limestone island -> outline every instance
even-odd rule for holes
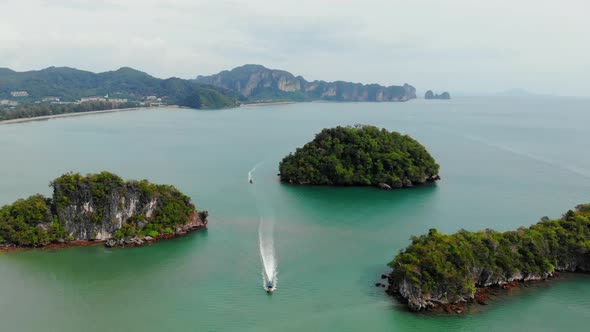
[[[413,311],[430,311],[440,309],[462,313],[466,304],[472,303],[487,304],[490,292],[494,289],[508,288],[557,277],[560,272],[590,272],[590,204],[578,206],[574,211],[570,210],[559,219],[554,220],[544,217],[536,224],[528,228],[522,227],[515,231],[501,232],[490,230],[471,232],[463,230],[451,235],[442,234],[432,228],[428,234],[411,238],[412,243],[398,254],[389,265],[393,270],[389,276],[385,276],[389,281],[388,293],[395,295],[403,301]]]
[[[206,228],[208,211],[197,211],[190,199],[173,186],[151,184],[147,180],[135,181],[124,181],[118,176],[108,172],[103,172],[98,174],[81,175],[76,173],[65,174],[50,183],[54,193],[50,199],[39,194],[15,202],[0,208],[0,248],[8,249],[22,247],[58,247],[72,245],[83,245],[102,241],[107,247],[122,246],[140,246],[154,241],[183,235],[194,230]]]
[[[358,186],[375,186],[384,189],[411,187],[439,180],[439,166],[425,148],[418,142],[409,136],[366,125],[356,125],[322,130],[313,140],[286,157],[279,163],[280,180],[285,183],[305,185]]]
[[[448,92],[444,92],[441,94],[435,94],[432,90],[428,90],[425,94],[425,99],[429,100],[432,99],[441,99],[446,100],[451,99],[450,95]]]

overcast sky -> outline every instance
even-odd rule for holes
[[[188,78],[214,73],[248,63],[256,63],[302,75],[307,79],[340,80],[391,85],[407,82],[422,90],[431,89],[464,92],[494,92],[511,88],[524,88],[541,93],[590,96],[590,0],[488,0],[364,0],[360,1],[332,0],[92,0],[0,0],[0,66],[21,71],[56,66],[65,66],[94,71],[105,71],[129,66],[163,78],[173,76]]]

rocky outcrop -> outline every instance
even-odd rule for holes
[[[590,272],[590,204],[585,204],[567,212],[561,219],[551,220],[545,217],[538,223],[528,228],[522,227],[515,231],[499,232],[488,230],[477,232],[470,232],[463,230],[451,235],[442,234],[432,228],[427,234],[417,237],[412,237],[412,243],[398,254],[389,266],[393,269],[389,276],[388,293],[398,296],[412,311],[420,311],[436,309],[455,310],[457,305],[468,303],[487,304],[486,295],[490,289],[511,287],[550,279],[562,272]]]
[[[7,247],[18,246],[39,247],[50,245],[59,246],[84,244],[88,242],[105,241],[107,246],[136,246],[160,239],[178,236],[207,226],[208,211],[198,211],[189,198],[172,186],[152,184],[145,180],[139,181],[124,181],[116,175],[106,172],[84,176],[76,173],[66,173],[52,182],[53,194],[51,198],[35,195],[2,208],[0,212],[0,245]]]
[[[136,235],[117,239],[112,237],[105,241],[105,247],[130,247],[141,246],[152,243],[152,242],[164,239],[168,239],[185,235],[193,231],[206,228],[208,223],[206,218],[208,215],[207,211],[201,211],[205,213],[193,213],[193,214],[188,222],[175,228],[172,232],[159,234],[154,236],[144,235],[146,236]]]
[[[393,101],[406,101],[416,98],[416,89],[407,83],[402,86],[383,86],[375,84],[363,85],[364,84],[339,81],[335,82],[316,81],[308,82],[303,77],[294,75],[286,71],[269,69],[259,65],[246,65],[229,71],[223,71],[215,75],[207,76],[198,76],[196,80],[201,83],[209,84],[219,87],[236,91],[253,102],[290,100],[299,101],[322,100],[347,101],[374,101],[378,102]]]
[[[104,201],[97,201],[94,196],[90,185],[81,184],[74,194],[69,195],[69,204],[63,206],[57,210],[58,218],[63,221],[63,226],[70,236],[77,240],[106,240],[114,237],[116,232],[121,229],[126,221],[133,216],[138,215],[145,216],[144,224],[152,218],[159,201],[158,197],[148,197],[134,184],[130,184],[124,187],[111,190]],[[53,194],[57,196],[61,194],[61,188],[57,187]]]
[[[433,99],[442,99],[446,100],[451,99],[450,95],[448,92],[444,92],[441,94],[436,94],[431,90],[429,90],[425,93],[425,97],[424,98],[428,100]]]

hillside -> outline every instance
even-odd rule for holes
[[[286,183],[310,185],[367,186],[378,186],[384,189],[408,187],[438,180],[439,166],[425,148],[420,143],[408,136],[371,126],[358,125],[354,127],[339,127],[322,130],[313,140],[286,157],[281,162],[279,166],[281,181]]]
[[[209,76],[197,76],[196,81],[205,84],[209,84],[238,92],[244,97],[253,102],[286,101],[306,101],[319,100],[342,101],[405,101],[416,98],[415,88],[407,84],[400,86],[383,86],[376,84],[367,85],[341,81],[332,82],[320,81],[308,81],[300,76],[295,76],[287,71],[270,69],[260,65],[246,65],[227,71],[223,71],[217,74]]]
[[[45,69],[37,71],[16,72],[5,68],[0,68],[0,99],[16,99],[11,96],[12,91],[26,91],[29,96],[16,98],[21,104],[40,100],[47,97],[57,97],[63,102],[72,102],[84,97],[109,95],[118,98],[125,98],[131,101],[144,99],[148,96],[155,96],[163,98],[168,104],[175,104],[195,108],[220,108],[236,105],[238,97],[236,93],[214,86],[197,83],[193,81],[176,78],[160,79],[130,68],[122,68],[118,70],[95,74],[91,72],[65,67],[50,67]]]

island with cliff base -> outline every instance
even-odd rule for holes
[[[440,179],[438,174],[439,166],[423,145],[409,136],[367,125],[343,126],[323,130],[311,141],[287,156],[279,163],[280,179],[283,183],[306,185],[360,186],[373,186],[385,189],[401,188],[435,182]]]
[[[452,98],[448,92],[444,92],[440,94],[435,94],[432,90],[428,90],[425,94],[425,98],[423,98],[428,100],[435,99],[440,99],[447,100]]]
[[[559,219],[554,220],[544,217],[538,223],[527,228],[522,227],[514,231],[500,232],[489,230],[474,232],[463,230],[451,235],[445,235],[432,228],[427,234],[412,238],[410,245],[400,252],[389,265],[393,270],[387,278],[390,282],[388,292],[398,297],[413,311],[430,311],[440,309],[462,313],[466,304],[472,303],[487,304],[489,292],[494,289],[508,288],[557,277],[560,272],[590,272],[590,204],[585,204],[567,212]]]
[[[136,181],[124,181],[118,176],[108,172],[83,176],[77,173],[65,174],[51,182],[53,193],[52,197],[45,197],[39,194],[31,196],[0,208],[0,248],[7,250],[22,247],[35,247],[80,245],[101,242],[109,247],[120,246],[138,246],[162,239],[185,235],[191,231],[206,228],[208,211],[197,211],[191,199],[173,186],[152,184],[146,180]]]

